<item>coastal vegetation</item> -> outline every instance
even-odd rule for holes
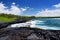
[[[5,22],[9,22],[13,21],[17,19],[23,19],[21,18],[25,19],[32,18],[30,19],[35,18],[60,18],[60,16],[46,16],[48,17],[42,16],[22,16],[9,14],[0,13],[0,21]]]
[[[36,18],[60,18],[60,16],[36,16]]]
[[[20,16],[16,15],[8,14],[1,13],[0,16],[0,21],[5,22],[9,22],[13,21],[17,19],[23,19],[21,18],[26,19],[31,18],[35,18],[35,16]]]

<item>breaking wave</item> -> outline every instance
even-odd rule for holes
[[[44,20],[32,20],[25,23],[17,23],[17,24],[13,24],[8,27],[16,28],[15,27],[31,27],[31,28],[41,28],[41,29],[46,29],[46,30],[60,30],[60,20],[56,20],[56,19],[55,20],[53,19],[53,20],[51,20],[49,19],[49,20],[46,20],[44,19]],[[60,19],[60,18],[59,18]],[[44,20],[45,20],[45,21]],[[58,23],[59,22],[59,23]]]

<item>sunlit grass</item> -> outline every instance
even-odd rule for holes
[[[4,17],[0,16],[0,21],[5,22],[10,22],[15,20],[17,18],[12,18]]]

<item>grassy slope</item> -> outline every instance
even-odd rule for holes
[[[8,22],[13,21],[17,18],[10,18],[4,17],[0,17],[0,21],[4,22]]]
[[[9,22],[13,21],[18,18],[27,18],[25,19],[30,18],[36,18],[33,16],[28,17],[30,16],[20,16],[9,14],[0,14],[0,21],[5,22]]]
[[[4,22],[8,22],[13,21],[18,17],[13,16],[13,15],[1,14],[0,15],[0,21]]]

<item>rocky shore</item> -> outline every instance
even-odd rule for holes
[[[25,27],[22,27],[18,28],[12,28],[1,30],[0,31],[0,40],[60,40],[60,31],[58,30],[43,30],[36,28],[31,28]]]
[[[20,27],[16,28],[18,27],[14,28],[6,28],[6,27],[12,24],[21,23],[23,23],[32,19],[18,19],[12,22],[4,23],[0,22],[0,29],[3,28],[5,28],[5,29],[0,30],[0,40],[60,40],[60,30],[45,30],[37,28],[24,27]]]
[[[2,28],[6,28],[8,26],[12,24],[23,23],[32,19],[28,18],[29,19],[23,18],[22,18],[20,19],[16,19],[15,21],[9,22],[3,23],[5,22],[0,22],[0,30]]]

